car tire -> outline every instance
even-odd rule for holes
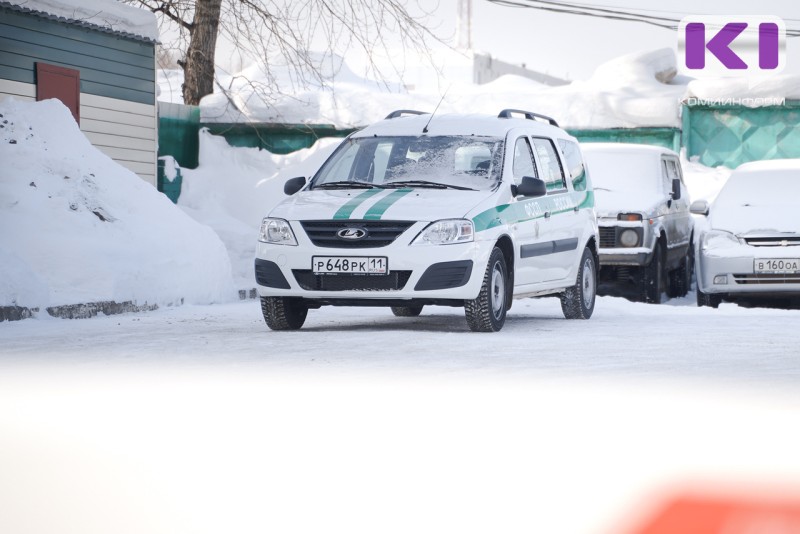
[[[495,246],[491,253],[479,295],[476,299],[465,300],[464,305],[467,322],[471,330],[477,332],[496,332],[502,329],[505,322],[507,309],[507,285],[509,281],[505,258],[501,250]]]
[[[581,258],[575,285],[566,289],[560,296],[562,311],[566,319],[589,319],[592,315],[597,293],[597,268],[594,256],[589,248],[585,248]]]
[[[394,315],[398,317],[415,317],[419,316],[424,306],[392,306],[391,310]]]
[[[643,302],[658,304],[662,302],[662,295],[664,288],[664,275],[663,246],[660,239],[656,244],[650,263],[642,268],[641,287],[641,294]]]
[[[261,297],[261,306],[264,319],[268,327],[272,330],[295,330],[300,329],[303,325],[307,316],[308,308],[304,305],[300,299],[287,297]]]
[[[697,303],[698,307],[705,307],[718,308],[722,300],[722,296],[719,294],[711,294],[702,292],[698,286],[697,293]]]
[[[690,242],[688,251],[682,260],[681,265],[676,269],[669,273],[669,277],[667,293],[670,298],[683,297],[687,295],[691,287],[691,281],[693,272],[694,260],[694,253],[693,244]]]

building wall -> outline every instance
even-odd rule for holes
[[[0,99],[8,96],[31,101],[36,100],[35,62],[42,62],[80,71],[80,127],[92,143],[100,150],[150,183],[156,185],[157,123],[157,109],[155,99],[155,44],[68,23],[46,16],[20,12],[0,5]]]

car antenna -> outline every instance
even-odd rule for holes
[[[445,91],[441,98],[439,102],[431,114],[431,115],[428,121],[422,131],[422,133],[428,133],[428,127],[439,107],[443,101],[446,96],[447,93],[452,85],[452,82]]]

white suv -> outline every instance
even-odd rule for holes
[[[475,331],[499,331],[514,298],[550,295],[560,296],[563,313],[569,319],[588,319],[595,303],[598,231],[594,210],[594,197],[577,142],[548,117],[525,111],[503,110],[497,117],[473,115],[437,115],[401,110],[347,138],[308,182],[302,177],[287,181],[284,192],[292,196],[276,206],[262,224],[256,252],[255,271],[265,321],[272,330],[299,329],[310,310],[324,305],[389,306],[397,316],[417,316],[425,305],[464,306],[469,327]]]

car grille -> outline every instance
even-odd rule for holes
[[[341,248],[374,248],[386,246],[390,244],[407,229],[415,223],[411,221],[390,221],[348,220],[338,221],[332,220],[325,220],[321,221],[301,221],[304,230],[312,242],[318,247]],[[360,228],[366,230],[367,234],[363,239],[349,240],[338,237],[337,232],[347,228]]]
[[[302,289],[310,291],[390,291],[403,289],[411,276],[412,271],[393,271],[386,275],[327,274],[315,274],[310,270],[292,270],[295,278]]]
[[[763,247],[795,246],[800,246],[800,236],[793,236],[791,237],[759,237],[745,238],[745,242],[750,246]]]
[[[785,274],[760,273],[756,274],[733,274],[734,281],[738,284],[759,284],[763,285],[770,284],[800,284],[800,274]]]
[[[599,227],[600,248],[616,248],[616,227]]]

